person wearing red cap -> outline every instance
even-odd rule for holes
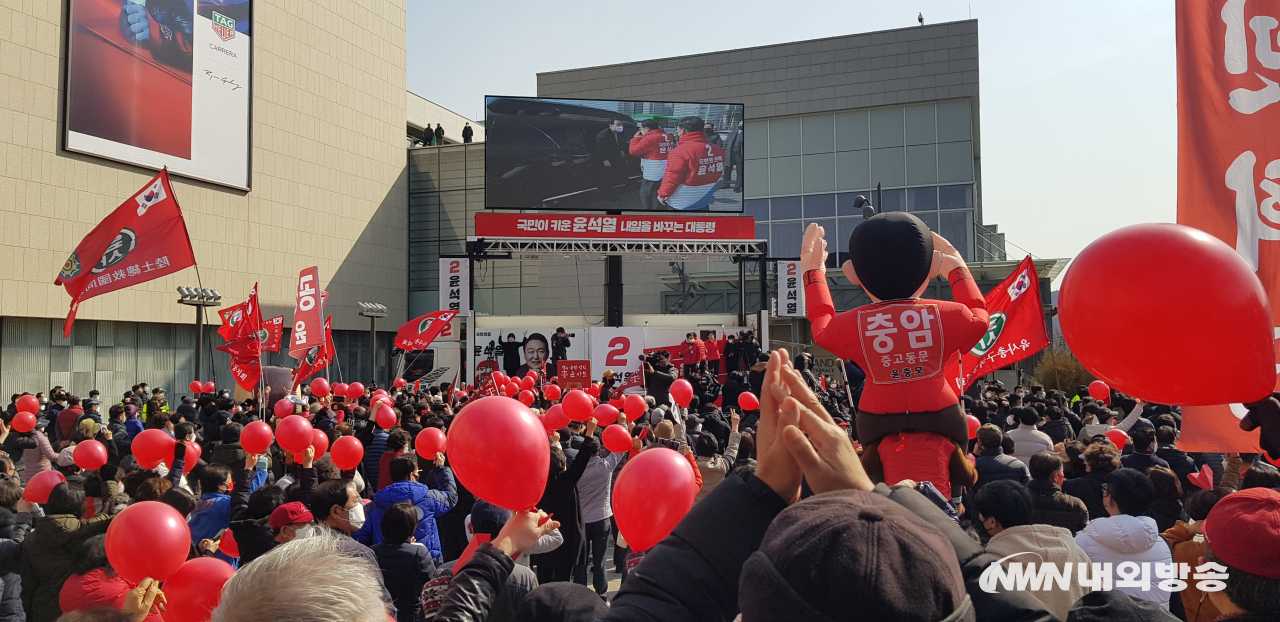
[[[1227,567],[1224,590],[1208,592],[1208,597],[1218,611],[1235,622],[1250,622],[1280,619],[1280,492],[1270,488],[1253,488],[1226,496],[1213,507],[1204,523],[1205,560]]]
[[[281,505],[274,510],[270,516],[269,523],[275,534],[275,541],[282,544],[290,542],[299,537],[306,537],[310,529],[310,524],[314,521],[314,517],[303,503],[295,501]]]

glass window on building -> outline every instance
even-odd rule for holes
[[[780,222],[775,220],[771,225],[772,233],[770,240],[770,255],[774,257],[799,257],[804,224],[801,220]]]
[[[963,211],[941,212],[938,232],[951,243],[967,261],[973,261],[969,237],[969,233],[972,229],[973,212],[968,210]]]
[[[879,212],[906,211],[906,190],[900,189],[885,189],[883,190]],[[874,204],[874,197],[868,197],[872,198]]]
[[[869,187],[871,183],[870,179],[870,152],[866,150],[838,152],[835,157],[837,190],[855,190]]]
[[[834,115],[830,114],[816,115],[802,117],[803,135],[803,154],[829,153],[834,151]]]
[[[801,156],[789,156],[787,157],[772,157],[768,160],[769,164],[769,195],[777,195],[800,194],[802,190],[801,183]]]
[[[744,126],[744,155],[746,160],[751,160],[767,158],[769,153],[769,121],[765,120],[758,121],[745,121]]]
[[[914,185],[933,184],[937,183],[936,144],[910,146],[906,147],[906,185]]]
[[[801,154],[801,120],[797,117],[792,118],[772,119],[769,123],[769,157],[788,156],[796,156]]]
[[[937,188],[933,186],[928,187],[914,188],[907,189],[907,210],[912,212],[931,211],[936,211],[938,208]]]
[[[823,153],[803,156],[802,164],[803,176],[803,189],[804,193],[821,192],[830,192],[836,190],[834,153]]]
[[[939,214],[936,212],[922,212],[914,214],[931,230],[935,232],[939,231]]]
[[[746,199],[744,202],[744,209],[743,216],[752,217],[759,221],[765,221],[769,220],[769,199]]]
[[[969,141],[972,137],[972,120],[970,103],[968,99],[942,102],[936,103],[937,129],[937,139],[938,143]]]
[[[807,195],[803,197],[803,215],[806,220],[824,217],[832,217],[836,215],[835,195],[831,194],[825,194],[821,195]]]
[[[775,220],[798,219],[802,217],[801,207],[803,199],[799,196],[789,196],[787,197],[776,197],[771,200],[771,219]]]
[[[857,196],[870,197],[872,191],[863,189],[856,192],[841,193],[836,196],[837,210],[837,214],[841,216],[855,216],[860,218],[862,214],[862,208],[853,206]]]
[[[871,150],[871,177],[869,185],[873,187],[878,184],[885,186],[905,186],[904,147],[891,147],[889,148],[880,148]]]
[[[943,183],[950,182],[964,182],[973,181],[973,169],[974,161],[972,147],[972,143],[968,141],[963,142],[943,143],[938,145],[938,181]]]
[[[835,147],[837,151],[843,151],[866,150],[870,148],[869,140],[868,111],[839,112],[835,116]]]
[[[829,232],[827,236],[828,251],[834,259],[834,267],[840,267],[849,259],[848,248],[848,241],[854,230],[865,221],[860,215],[856,217],[838,217],[838,229],[837,236],[833,237]]]
[[[929,104],[906,106],[905,113],[906,145],[923,145],[936,143],[935,118],[934,104]]]
[[[758,159],[756,160],[745,160],[743,174],[745,196],[752,197],[769,196],[769,159]]]
[[[872,148],[899,147],[904,145],[904,130],[903,107],[891,107],[887,108],[874,109],[870,111],[870,135]]]
[[[943,186],[939,187],[939,203],[940,209],[946,210],[955,209],[971,209],[974,207],[973,194],[973,186],[969,184],[957,185]]]

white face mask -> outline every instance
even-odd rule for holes
[[[296,540],[311,537],[313,534],[313,529],[310,525],[303,527],[299,528],[295,533],[294,539]]]
[[[358,529],[364,525],[366,518],[363,503],[358,503],[356,507],[349,511],[349,523],[354,527]]]
[[[620,133],[624,130],[624,126],[618,125],[620,126],[615,126],[612,128],[614,132]]]
[[[1010,425],[1014,425],[1015,421],[1015,417],[1011,415],[1007,417],[1007,424]]]

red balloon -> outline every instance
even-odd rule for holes
[[[40,408],[39,400],[34,395],[24,395],[17,398],[16,405],[19,412],[25,412],[34,414],[38,412]]]
[[[165,622],[209,622],[212,611],[219,603],[223,586],[235,574],[235,569],[225,561],[212,557],[197,557],[186,562],[163,583],[163,590],[168,601],[162,615]]]
[[[529,406],[533,404],[536,398],[534,394],[531,390],[521,390],[518,395],[518,401],[527,406]]]
[[[346,397],[349,385],[340,382],[334,384],[331,386],[332,394],[336,396]]]
[[[313,429],[309,421],[304,417],[296,415],[292,415],[282,419],[277,425],[276,432],[276,438],[277,442],[283,450],[293,453],[302,452],[312,445],[313,438],[312,433]]]
[[[86,440],[77,444],[73,451],[73,457],[76,465],[85,470],[97,470],[107,463],[108,457],[108,453],[106,447],[101,443],[95,440]]]
[[[393,382],[393,388],[402,388],[407,386],[407,381],[403,378],[396,378]]]
[[[229,529],[224,532],[222,537],[219,541],[219,551],[230,557],[237,558],[241,556],[238,548],[238,543],[235,541],[233,531]]]
[[[605,448],[614,453],[626,453],[632,449],[632,438],[630,434],[623,425],[614,424],[607,426],[602,434],[602,440]]]
[[[202,454],[202,447],[197,443],[193,441],[187,441],[185,447],[183,473],[188,475],[196,465]]]
[[[173,452],[176,441],[163,430],[159,429],[149,429],[141,432],[133,440],[131,446],[132,452],[140,466],[146,469],[153,469],[162,462],[172,463],[173,457]]]
[[[23,491],[24,498],[29,502],[42,504],[47,503],[52,489],[61,483],[66,482],[66,478],[61,472],[53,470],[41,472],[30,478]]]
[[[353,382],[347,388],[346,396],[350,399],[355,400],[361,398],[365,392],[365,388],[363,384],[358,382]]]
[[[397,411],[388,405],[384,404],[377,408],[376,424],[384,429],[389,429],[395,426],[397,422]]]
[[[673,401],[682,408],[687,408],[690,403],[693,396],[693,389],[690,383],[686,380],[682,378],[672,383],[669,390],[669,393]]]
[[[562,404],[553,404],[541,418],[543,426],[547,432],[552,432],[563,428],[569,425],[571,419],[564,413]]]
[[[318,460],[329,450],[329,440],[327,435],[323,430],[313,429],[312,434],[312,445],[315,449],[314,459]]]
[[[143,501],[129,505],[114,518],[107,530],[105,545],[107,557],[117,574],[135,584],[148,577],[161,581],[169,579],[185,563],[192,543],[189,529],[185,518],[173,507],[157,501]],[[145,538],[145,545],[140,545],[139,538]]]
[[[620,411],[625,407],[625,400],[621,397],[613,398],[608,401],[608,405],[609,405]]]
[[[744,412],[757,410],[760,406],[760,402],[756,395],[748,391],[740,393],[737,400],[739,406]]]
[[[526,374],[526,377],[534,379],[536,381],[539,375],[537,371],[533,369],[529,369]]]
[[[972,415],[966,415],[966,417],[968,428],[968,438],[971,440],[976,438],[978,430],[982,424],[978,418]]]
[[[634,421],[647,412],[647,404],[643,396],[636,394],[625,396],[624,403],[624,409],[629,421]]]
[[[697,490],[692,464],[676,451],[662,447],[647,449],[629,460],[617,477],[613,492],[613,509],[618,528],[632,550],[639,551],[647,550],[666,537],[692,507]]]
[[[331,459],[338,468],[344,471],[357,468],[363,457],[364,448],[360,441],[353,436],[343,436],[333,443],[330,453]]]
[[[428,460],[433,460],[437,453],[445,453],[447,445],[447,439],[445,433],[438,428],[428,427],[422,430],[417,436],[415,440],[415,447],[418,455],[422,458]]]
[[[1073,353],[1088,370],[1116,390],[1151,402],[1182,405],[1207,405],[1251,402],[1270,395],[1276,379],[1272,314],[1267,294],[1251,267],[1234,249],[1210,234],[1179,224],[1143,224],[1121,228],[1094,241],[1075,258],[1065,275],[1059,294],[1060,319],[1064,335]],[[1214,373],[1213,382],[1189,382],[1188,370]],[[1177,301],[1152,314],[1152,301]]]
[[[192,393],[197,394],[202,393],[202,385],[200,381],[196,380],[189,383],[189,389]]]
[[[590,383],[586,388],[586,392],[589,396],[594,397],[598,397],[601,390],[600,386],[594,383]]]
[[[203,393],[214,393],[216,389],[216,384],[212,381],[206,381],[203,386]]]
[[[494,381],[496,386],[505,386],[510,379],[501,372],[494,371],[491,375]]]
[[[23,433],[29,432],[34,429],[37,423],[37,418],[34,414],[27,412],[20,412],[15,415],[11,421],[11,426],[15,431]]]
[[[1100,380],[1096,380],[1089,384],[1088,390],[1089,396],[1095,399],[1109,403],[1111,394],[1110,389],[1106,383]]]
[[[617,408],[609,404],[602,404],[594,409],[593,416],[599,425],[609,425],[615,422],[620,414]]]
[[[551,384],[545,386],[543,389],[543,393],[547,399],[552,401],[557,400],[562,396],[562,389],[557,385]]]
[[[1104,434],[1115,446],[1122,449],[1127,443],[1129,436],[1125,431],[1118,428],[1113,428]]]
[[[580,390],[572,390],[564,397],[562,401],[564,412],[570,420],[587,422],[593,415],[594,405],[591,399],[587,394]]]
[[[514,397],[521,390],[520,385],[517,381],[512,380],[507,383],[506,388],[506,392],[508,397]]]
[[[273,408],[273,411],[278,418],[283,418],[288,416],[294,414],[294,403],[286,398],[282,398],[276,402]]]
[[[260,421],[256,421],[246,425],[242,431],[240,441],[243,449],[250,454],[257,454],[264,453],[270,446],[274,440],[274,433],[267,423]]]
[[[327,380],[323,378],[316,378],[310,383],[311,393],[317,397],[324,398],[330,396],[331,388]]]
[[[523,390],[532,390],[535,386],[535,382],[534,378],[530,376],[526,376],[526,377],[520,380],[520,385]]]
[[[550,454],[546,431],[529,409],[515,400],[497,396],[488,396],[471,403],[456,416],[449,430],[447,456],[460,483],[477,497],[506,509],[526,509],[535,507],[541,498],[547,482],[550,465]]]

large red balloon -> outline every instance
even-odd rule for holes
[[[976,438],[978,429],[981,427],[982,423],[976,416],[970,415],[966,415],[966,419],[968,427],[968,438],[971,440]]]
[[[348,385],[346,395],[349,399],[354,400],[361,398],[364,394],[365,390],[364,384],[357,382]]]
[[[200,381],[194,379],[189,385],[189,390],[194,394],[198,394],[202,393],[202,385]]]
[[[343,471],[355,469],[363,459],[364,449],[360,441],[352,436],[343,436],[333,443],[330,453],[331,459],[338,468]]]
[[[213,393],[216,389],[216,384],[212,381],[208,381],[204,383],[202,388],[204,393]]]
[[[647,412],[647,404],[643,396],[637,394],[627,395],[624,401],[624,409],[629,421],[634,421]]]
[[[737,400],[739,407],[744,411],[753,411],[759,408],[760,404],[759,400],[755,394],[745,390],[744,392],[740,393]]]
[[[505,393],[507,397],[514,397],[521,390],[519,382],[513,380],[508,382],[505,389]]]
[[[669,390],[670,397],[676,404],[682,408],[687,408],[690,403],[693,396],[693,389],[691,384],[686,380],[682,378],[672,383]]]
[[[108,453],[106,447],[101,443],[95,440],[86,440],[77,444],[73,451],[73,457],[75,464],[82,469],[92,471],[100,468],[108,462]]]
[[[509,379],[501,372],[494,371],[491,375],[494,381],[495,385],[500,387],[506,385]]]
[[[29,502],[42,504],[47,503],[52,489],[61,483],[66,482],[66,478],[61,472],[54,470],[40,472],[32,477],[27,483],[23,491],[24,498]]]
[[[545,386],[543,389],[543,393],[547,399],[553,401],[559,399],[562,394],[562,389],[557,385],[551,384]]]
[[[615,422],[620,414],[618,409],[612,405],[608,404],[601,404],[594,409],[593,416],[599,425],[609,425]]]
[[[602,440],[605,448],[614,453],[624,453],[632,450],[632,438],[630,434],[623,425],[614,424],[607,426],[602,434]]]
[[[302,452],[312,445],[313,440],[312,427],[305,417],[293,415],[284,418],[277,424],[276,433],[276,439],[281,448],[292,453]]]
[[[295,409],[294,403],[286,398],[282,398],[276,402],[273,408],[273,411],[278,418],[283,418],[293,414]]]
[[[390,406],[383,402],[377,409],[376,420],[377,425],[385,429],[389,429],[395,426],[397,422],[397,412]]]
[[[534,393],[530,390],[521,390],[518,395],[518,401],[527,406],[532,405],[536,399]]]
[[[19,412],[35,413],[39,411],[40,407],[39,399],[32,395],[22,395],[16,400],[16,405]]]
[[[11,421],[11,427],[16,431],[22,433],[29,432],[34,429],[37,423],[37,418],[34,414],[27,412],[20,412],[15,415]]]
[[[563,398],[562,402],[564,414],[571,420],[584,422],[588,420],[593,416],[594,404],[590,397],[581,390],[572,390]]]
[[[346,398],[349,385],[340,382],[334,384],[331,386],[332,394],[336,396],[340,396]]]
[[[162,586],[167,600],[166,607],[161,616],[167,622],[209,622],[212,612],[219,602],[223,586],[235,574],[235,569],[225,561],[212,557],[197,557],[184,563]]]
[[[526,390],[532,390],[535,385],[535,378],[531,376],[527,376],[520,380],[520,385],[521,389]]]
[[[512,399],[498,396],[488,396],[471,403],[456,416],[449,430],[447,456],[460,483],[477,497],[503,508],[525,510],[536,506],[543,494],[550,468],[550,454],[546,431],[527,407]]]
[[[552,432],[568,426],[571,420],[564,412],[562,404],[553,404],[541,417],[543,426],[547,432]]]
[[[1186,226],[1171,224],[1144,224],[1121,228],[1094,241],[1077,256],[1066,273],[1059,294],[1060,319],[1064,336],[1073,353],[1090,372],[1118,391],[1152,402],[1179,405],[1208,405],[1249,402],[1269,396],[1276,381],[1271,308],[1265,290],[1248,263],[1229,246],[1210,234]],[[1194,376],[1211,375],[1212,381],[1189,381]]]
[[[330,442],[327,435],[323,430],[313,429],[312,434],[312,445],[315,449],[314,459],[318,460],[328,451]]]
[[[197,464],[202,454],[202,447],[197,443],[193,441],[186,441],[185,446],[183,473],[188,474]]]
[[[173,452],[176,441],[163,430],[159,429],[149,429],[141,432],[133,440],[131,446],[132,452],[140,466],[146,469],[153,469],[162,462],[171,463],[173,459]]]
[[[274,439],[274,433],[267,423],[260,421],[256,421],[246,425],[242,431],[240,441],[243,449],[250,454],[259,454],[265,452],[271,445]]]
[[[315,378],[310,385],[311,393],[317,397],[324,398],[329,396],[332,388],[330,386],[327,380],[323,378]]]
[[[238,548],[238,543],[235,541],[233,531],[229,529],[224,532],[222,537],[219,541],[219,551],[230,557],[237,558],[241,556]]]
[[[1113,428],[1104,434],[1117,448],[1124,448],[1128,440],[1129,436],[1125,431],[1118,428]]]
[[[1100,380],[1094,380],[1088,387],[1089,396],[1095,399],[1109,404],[1111,400],[1111,393],[1110,389],[1106,383]]]
[[[685,457],[670,449],[659,447],[646,450],[629,460],[617,477],[614,487],[612,501],[615,518],[619,529],[631,549],[637,551],[647,550],[666,537],[692,507],[697,490],[693,466]]]
[[[586,392],[589,396],[594,397],[598,397],[601,391],[600,386],[594,383],[590,383],[586,388]]]
[[[428,427],[420,431],[415,440],[415,449],[420,457],[427,460],[434,460],[437,453],[445,453],[447,445],[447,439],[445,433],[438,428]]]
[[[192,543],[189,529],[185,518],[173,507],[157,501],[143,501],[129,505],[114,518],[107,530],[105,545],[107,557],[117,574],[134,583],[149,577],[163,582],[175,574],[186,560]]]

